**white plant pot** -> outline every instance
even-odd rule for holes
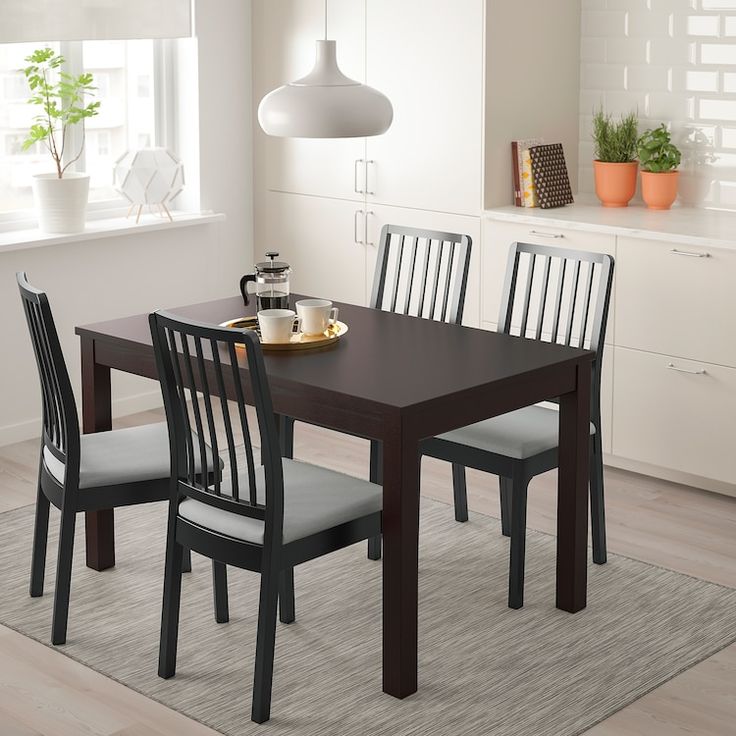
[[[33,176],[33,190],[40,230],[45,233],[65,234],[84,232],[89,188],[89,175],[81,173],[69,172],[60,180],[56,174],[41,174]]]

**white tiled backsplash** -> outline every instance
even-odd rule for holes
[[[591,124],[593,112],[601,105],[615,115],[638,109],[640,131],[664,122],[671,126],[674,141],[683,151],[679,202],[694,206],[736,209],[736,0],[582,0],[581,77],[580,113],[581,117],[580,168],[579,192],[593,192]]]

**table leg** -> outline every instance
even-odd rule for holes
[[[383,691],[398,698],[403,698],[417,691],[417,656],[419,502],[420,461],[418,440],[408,438],[398,431],[395,436],[385,439],[383,449]]]
[[[556,604],[558,608],[573,613],[586,608],[587,579],[588,484],[589,480],[591,362],[583,362],[577,368],[576,390],[560,397],[557,531],[557,579]]]
[[[82,338],[81,343],[82,402],[83,432],[88,433],[110,430],[112,425],[110,368],[95,363],[95,342],[90,338]],[[115,566],[114,519],[113,509],[85,513],[86,549],[86,563],[88,567],[100,571]]]

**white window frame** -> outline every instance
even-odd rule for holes
[[[153,52],[154,60],[153,83],[155,118],[154,140],[153,145],[177,150],[178,139],[175,102],[176,96],[178,49],[176,39],[153,39]],[[130,206],[122,196],[118,198],[103,201],[89,202],[87,209],[87,220],[95,220],[126,216]],[[37,219],[32,208],[0,213],[0,232],[29,229],[36,227]],[[60,53],[66,60],[65,69],[77,74],[82,72],[82,41],[64,41],[59,43]],[[82,130],[80,126],[73,126],[68,130],[68,151],[78,151],[82,142]],[[86,149],[71,170],[85,170]]]

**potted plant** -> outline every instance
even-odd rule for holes
[[[636,191],[637,163],[636,159],[637,129],[637,115],[633,112],[623,116],[616,122],[600,108],[594,115],[593,124],[593,137],[595,149],[594,171],[596,194],[605,207],[626,207]]]
[[[645,131],[639,139],[637,145],[641,168],[642,186],[642,196],[648,208],[657,210],[670,209],[677,196],[677,192],[679,172],[677,168],[681,160],[681,152],[671,141],[671,134],[663,123],[657,128]]]
[[[72,233],[84,230],[90,176],[68,170],[81,157],[84,147],[84,134],[79,150],[71,155],[67,149],[69,128],[98,113],[99,101],[84,105],[84,95],[94,94],[93,75],[86,73],[74,77],[61,69],[64,59],[49,48],[37,50],[24,60],[29,63],[23,70],[31,92],[28,102],[41,107],[41,112],[35,116],[28,135],[23,144],[24,151],[39,142],[48,149],[56,169],[53,173],[41,174],[33,176],[33,190],[41,231],[49,233]]]

